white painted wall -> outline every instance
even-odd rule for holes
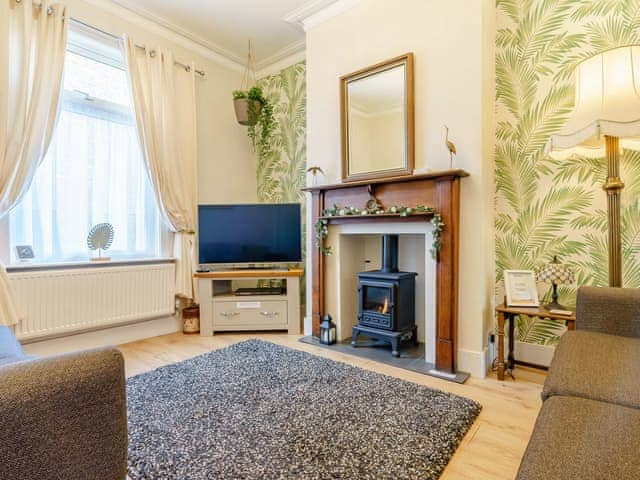
[[[449,155],[444,142],[444,123],[449,126],[458,151],[454,166],[468,171],[471,176],[462,180],[459,330],[458,368],[482,377],[486,370],[485,350],[488,330],[492,323],[491,293],[493,288],[492,243],[493,236],[491,135],[493,131],[493,61],[494,7],[490,0],[405,0],[400,4],[386,0],[364,0],[340,14],[307,30],[307,78],[308,164],[322,166],[329,182],[339,181],[340,174],[339,76],[410,51],[415,55],[415,107],[416,169],[442,170],[449,167]],[[313,233],[307,236],[312,241]]]

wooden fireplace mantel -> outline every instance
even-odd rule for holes
[[[372,195],[385,207],[400,205],[410,207],[419,205],[432,206],[442,217],[444,226],[441,237],[442,246],[439,252],[436,270],[436,369],[444,372],[455,373],[457,346],[459,221],[460,209],[460,178],[468,176],[467,171],[454,169],[417,175],[359,181],[309,187],[303,190],[312,194],[312,220],[314,224],[322,217],[324,209],[336,205],[363,208]],[[325,284],[325,262],[319,248],[312,248],[312,321],[313,335],[318,337],[320,321],[324,314]],[[363,222],[370,222],[383,220],[377,216],[352,218],[344,217],[327,217],[328,223]],[[385,216],[384,220],[390,222],[425,221],[432,217],[422,215],[405,217],[395,216]]]

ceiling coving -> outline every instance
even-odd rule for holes
[[[305,35],[300,20],[343,0],[182,0],[178,3],[174,0],[111,0],[112,2],[162,26],[240,65],[245,64],[248,39],[253,40],[255,64],[258,70],[293,55],[303,52],[305,47]]]

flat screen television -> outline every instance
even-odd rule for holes
[[[199,205],[198,210],[199,261],[200,265],[213,264],[293,263],[301,261],[301,213],[300,204],[239,204],[235,205]]]

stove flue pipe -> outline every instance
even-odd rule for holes
[[[398,272],[398,248],[399,236],[396,234],[386,234],[382,236],[382,264],[381,271],[387,273],[394,273]]]

